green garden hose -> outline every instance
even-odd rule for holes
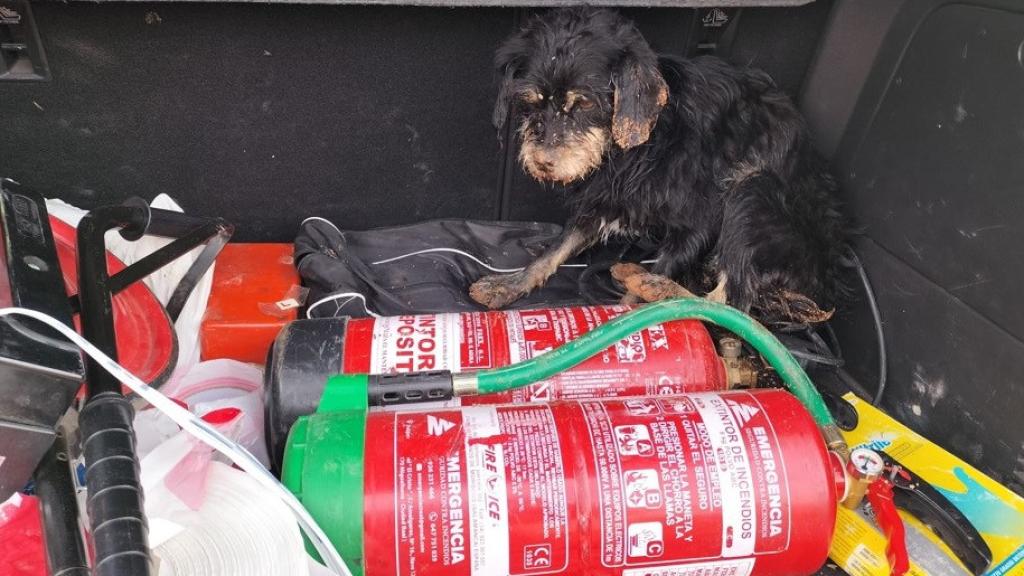
[[[829,448],[836,451],[845,458],[848,450],[834,419],[810,379],[792,355],[765,327],[745,314],[731,307],[696,298],[681,298],[662,301],[644,306],[620,316],[572,341],[533,359],[504,367],[457,375],[456,379],[475,380],[476,393],[483,394],[503,392],[542,380],[573,367],[633,333],[652,325],[675,320],[694,319],[716,324],[734,333],[754,347],[777,372],[790,390],[805,406],[821,429]]]

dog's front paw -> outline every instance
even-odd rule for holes
[[[636,306],[640,304],[644,303],[644,301],[639,295],[628,292],[621,297],[619,301],[619,305],[626,306]]]
[[[802,294],[783,289],[779,291],[777,298],[780,303],[779,307],[784,315],[793,321],[805,324],[813,324],[825,322],[831,319],[834,314],[835,310],[822,310],[817,303],[810,298]]]
[[[626,289],[626,296],[622,303],[655,302],[671,298],[692,298],[696,296],[686,288],[664,276],[651,273],[639,265],[630,263],[618,263],[611,267],[612,276]]]
[[[625,262],[619,262],[610,267],[610,271],[613,278],[617,281],[624,284],[627,279],[633,276],[650,273],[641,265],[635,263]]]
[[[529,293],[530,289],[525,283],[522,273],[503,275],[494,275],[483,277],[470,287],[470,295],[473,300],[491,309],[502,308],[514,302]]]

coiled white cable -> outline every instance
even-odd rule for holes
[[[139,379],[73,330],[49,315],[25,308],[12,307],[0,309],[0,317],[17,315],[35,319],[51,327],[80,348],[109,373],[155,407],[164,413],[183,429],[223,454],[262,485],[276,494],[295,516],[297,521],[329,568],[338,576],[353,576],[351,572],[321,528],[294,495],[284,486],[250,453],[243,447],[232,441],[194,415]]]
[[[445,247],[425,249],[404,254],[381,260],[371,262],[371,265],[378,265],[390,263],[410,257],[426,254],[437,253],[448,253],[457,254],[462,256],[468,258],[484,268],[496,273],[513,273],[525,270],[525,267],[505,268],[494,267],[472,254],[458,249]],[[583,263],[574,263],[566,264],[564,263],[559,265],[560,268],[585,268],[590,265]],[[652,259],[640,261],[641,264],[653,264],[658,260]]]
[[[372,262],[371,265],[378,265],[390,263],[410,257],[427,254],[436,253],[451,253],[460,255],[469,259],[475,262],[482,267],[496,273],[513,273],[521,271],[525,269],[524,267],[508,268],[503,268],[495,267],[487,263],[470,253],[454,248],[440,247],[420,250],[377,261]],[[585,264],[563,264],[562,266],[567,267],[586,266]]]

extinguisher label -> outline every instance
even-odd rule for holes
[[[396,561],[399,574],[420,574],[420,566],[433,564],[454,569],[469,565],[473,560],[469,532],[469,493],[465,490],[467,474],[464,452],[447,450],[451,443],[461,441],[462,415],[459,411],[440,411],[427,415],[396,415],[395,467],[394,486]]]
[[[452,370],[479,370],[498,366],[496,353],[501,353],[495,350],[494,342],[498,339],[492,331],[491,315],[484,313],[464,313],[459,315],[459,321],[460,351],[457,364],[451,367]]]
[[[565,569],[569,561],[568,503],[564,468],[554,419],[548,406],[467,407],[462,410],[440,410],[428,413],[402,413],[394,415],[398,435],[395,447],[395,538],[400,574],[464,576],[518,575],[556,573]]]
[[[469,506],[469,517],[473,548],[473,561],[470,567],[470,574],[496,574],[504,572],[509,564],[509,546],[500,544],[508,543],[509,527],[505,470],[505,451],[501,442],[492,440],[502,435],[497,411],[489,408],[470,408],[463,411]]]
[[[666,325],[656,325],[631,335],[573,369],[507,394],[506,402],[529,402],[651,395],[672,395],[688,391],[720,389],[722,380],[718,361],[706,332],[697,324],[679,322]],[[515,363],[533,358],[573,340],[629,310],[627,306],[597,306],[559,309],[528,310],[505,313],[509,355],[508,363]],[[693,353],[703,348],[707,354]]]
[[[672,566],[648,567],[640,569],[627,569],[623,571],[622,576],[749,576],[752,572],[754,565],[754,559],[743,559],[741,560],[729,560],[678,565]]]
[[[469,371],[502,366],[534,358],[577,338],[629,310],[626,306],[596,306],[573,308],[408,316],[351,320],[347,326],[342,370],[347,373],[386,373],[431,370]],[[705,329],[697,321],[680,321],[651,327],[631,335],[574,368],[529,386],[486,398],[468,399],[464,403],[515,403],[631,396],[670,395],[687,392],[716,390],[724,388],[724,370]]]
[[[581,402],[593,446],[599,505],[594,515],[601,520],[599,548],[603,564],[608,567],[663,564],[674,561],[740,557],[783,551],[788,546],[790,530],[790,500],[778,440],[758,401],[747,393],[724,398],[713,394],[694,394],[668,399],[636,398],[613,403]]]
[[[380,318],[375,321],[372,338],[373,352],[370,356],[370,371],[374,374],[436,370],[458,369],[459,351],[459,314],[438,314],[434,315],[410,315]]]

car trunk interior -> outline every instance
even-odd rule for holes
[[[0,0],[0,6],[16,8],[35,26],[26,51],[5,51],[0,68],[0,174],[51,197],[85,208],[168,193],[189,213],[223,217],[237,225],[235,241],[291,243],[303,218],[321,215],[344,229],[363,229],[439,218],[563,222],[559,190],[534,183],[518,168],[512,131],[496,133],[490,122],[497,89],[492,57],[500,41],[547,1],[509,5],[385,5],[230,2],[32,2]],[[843,201],[864,233],[856,248],[876,293],[887,353],[884,410],[1019,494],[1024,494],[1024,396],[1018,378],[1024,370],[1024,247],[1024,6],[1008,0],[819,0],[798,5],[757,6],[758,2],[620,2],[656,50],[681,55],[715,53],[734,63],[764,69],[799,105],[841,185]],[[871,306],[862,298],[839,313],[835,325],[849,371],[869,395],[879,380],[879,350]]]

